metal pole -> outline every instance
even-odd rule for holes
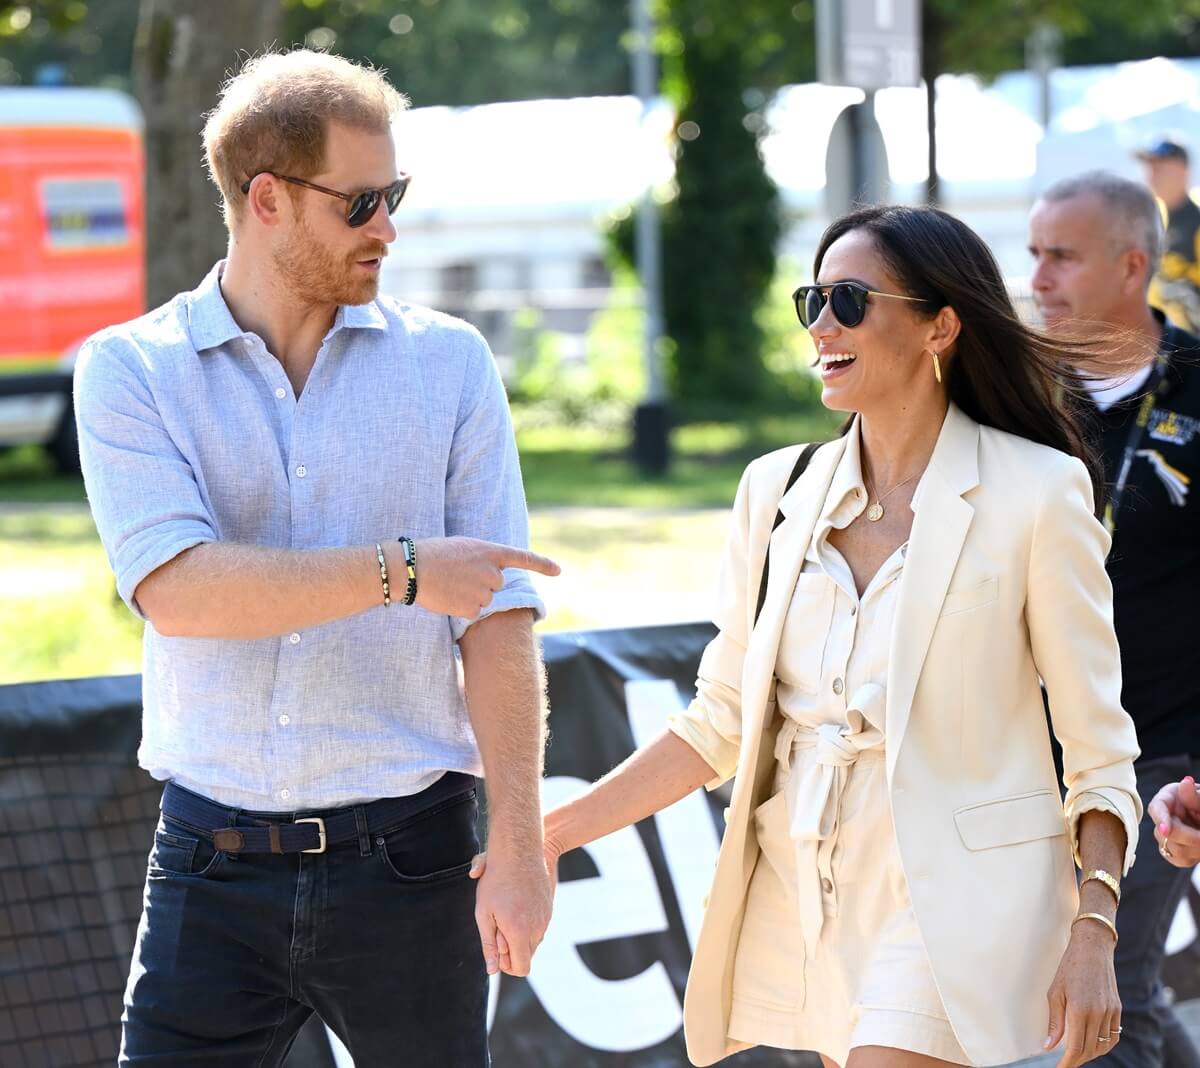
[[[647,391],[644,399],[635,412],[634,427],[634,455],[639,466],[647,473],[663,473],[669,464],[669,439],[666,389],[659,350],[663,329],[661,293],[661,248],[658,213],[652,189],[648,186],[638,207],[635,223],[635,256],[637,272],[642,286],[645,321],[644,345]],[[657,91],[657,82],[653,50],[653,22],[650,10],[650,0],[632,0],[633,39],[632,76],[634,92],[641,103],[644,124]]]

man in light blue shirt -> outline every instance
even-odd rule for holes
[[[208,165],[224,199],[231,248],[198,287],[135,321],[94,335],[79,356],[75,399],[87,493],[122,596],[145,626],[142,766],[166,783],[126,998],[121,1065],[277,1065],[309,1013],[317,1011],[363,1064],[485,1066],[487,974],[524,974],[549,919],[551,888],[543,857],[539,791],[543,742],[540,672],[531,627],[544,610],[525,572],[557,573],[554,563],[529,552],[526,508],[504,391],[486,343],[469,325],[377,295],[380,263],[396,233],[389,219],[409,181],[398,169],[389,119],[406,104],[379,74],[330,55],[299,51],[253,58],[225,87],[204,131]],[[474,776],[487,772],[490,864],[477,892],[467,873],[476,850]]]

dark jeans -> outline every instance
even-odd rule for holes
[[[475,884],[466,873],[478,846],[474,789],[439,802],[391,828],[379,828],[321,854],[220,853],[207,838],[163,816],[149,860],[142,914],[126,993],[120,1066],[271,1068],[282,1061],[302,1024],[314,1011],[344,1041],[358,1068],[485,1068],[489,1064],[486,1031],[487,978],[474,916]],[[255,813],[233,814],[241,827],[252,824]]]
[[[1106,1068],[1200,1068],[1200,1056],[1166,998],[1161,979],[1166,940],[1174,915],[1191,879],[1191,870],[1175,868],[1159,855],[1150,818],[1142,818],[1136,863],[1122,881],[1122,897],[1117,916],[1119,940],[1115,955],[1116,973],[1122,1008],[1122,1041],[1102,1060]],[[1140,761],[1136,764],[1138,792],[1145,806],[1160,788],[1187,775],[1200,776],[1200,761],[1183,755]]]

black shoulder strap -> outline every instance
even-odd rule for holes
[[[781,498],[788,492],[807,468],[820,443],[809,443],[801,452],[788,479]],[[770,539],[766,550],[764,560],[754,619],[756,624],[764,604],[768,585],[769,567]],[[772,535],[786,517],[778,509],[772,527]]]

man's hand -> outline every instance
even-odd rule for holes
[[[533,954],[543,937],[550,920],[556,879],[557,857],[551,858],[551,852],[517,852],[493,843],[490,853],[476,856],[470,875],[479,880],[475,914],[488,975],[501,971],[517,977],[528,975]]]
[[[1190,867],[1200,863],[1200,798],[1195,780],[1188,775],[1181,782],[1168,784],[1158,791],[1147,807],[1147,812],[1154,824],[1154,836],[1165,859],[1177,867]]]
[[[416,603],[436,614],[472,619],[491,603],[494,593],[504,586],[503,568],[519,568],[550,576],[557,576],[561,570],[554,561],[526,550],[466,537],[423,539],[415,542],[417,586]],[[402,596],[406,583],[406,570],[399,545],[390,545],[388,558],[393,594]]]

